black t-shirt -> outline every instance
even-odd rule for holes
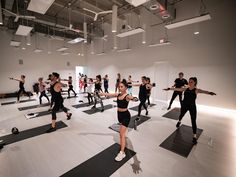
[[[188,85],[188,84],[187,80],[183,78],[184,79],[177,78],[175,81],[175,86],[176,88],[180,88],[184,86],[184,85]]]

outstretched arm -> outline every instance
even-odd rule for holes
[[[118,95],[118,93],[106,93],[102,92],[104,93],[99,93],[100,96],[106,96],[113,97],[117,97]]]
[[[200,89],[195,90],[197,91],[195,92],[200,93],[211,95],[213,95],[211,96],[215,95],[217,94],[213,92]]]
[[[130,86],[140,86],[142,84],[127,84]]]
[[[162,90],[169,91],[170,90],[183,92],[184,91],[188,88],[175,88],[171,87],[173,88],[167,88]]]
[[[23,83],[23,80],[15,78],[8,78],[11,80],[22,81]]]
[[[134,97],[130,95],[129,94],[126,98],[127,101],[135,101],[135,102],[139,100],[137,97]]]

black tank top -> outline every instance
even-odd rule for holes
[[[142,83],[140,86],[139,95],[139,99],[143,99],[147,97],[147,93],[146,84],[143,85]]]
[[[68,81],[68,84],[69,86],[72,85],[72,81]]]
[[[117,97],[117,103],[118,108],[127,108],[128,107],[128,103],[129,103],[126,99],[126,98],[128,94],[123,98],[125,99],[119,100],[118,98],[120,95],[120,93]]]
[[[132,82],[127,82],[128,86],[128,88],[132,88],[132,86],[128,84],[132,84]]]
[[[19,87],[20,89],[24,89],[24,84],[21,80],[19,83]]]
[[[52,100],[62,100],[63,99],[61,93],[62,92],[57,92],[54,90],[54,86],[59,82],[55,82],[54,84],[50,86],[50,92],[52,96]]]
[[[100,91],[101,89],[101,83],[100,82],[96,82],[95,85],[95,89],[96,91]]]
[[[195,101],[197,96],[196,93],[196,88],[195,88],[191,90],[188,88],[187,88],[184,93],[184,97],[183,102],[185,105],[195,105],[196,104]]]

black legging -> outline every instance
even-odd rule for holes
[[[150,95],[147,95],[148,106],[149,105],[150,107]]]
[[[146,98],[142,98],[141,100],[140,98],[140,103],[138,109],[138,116],[140,116],[141,112],[141,110],[142,106],[143,106],[147,113],[147,108],[145,102],[146,104]]]
[[[23,91],[23,94],[26,94],[29,98],[30,96],[30,94],[26,92],[24,88],[20,88],[17,94],[17,101],[21,100],[20,99],[20,96]]]
[[[108,86],[106,87],[104,87],[104,91],[105,93],[109,93],[108,90]]]
[[[91,93],[88,92],[88,102],[89,104],[94,101],[93,100]],[[91,99],[91,100],[90,101],[90,99]]]
[[[48,100],[49,103],[49,99],[48,96],[47,96],[45,91],[42,91],[39,98],[40,102],[41,105],[42,103],[42,98],[43,96],[47,98],[46,99]]]
[[[180,106],[181,104],[182,106],[182,92],[176,91],[174,91],[170,102],[169,104],[169,108],[170,108],[175,98],[179,95]]]
[[[54,100],[53,104],[54,102],[54,105],[52,109],[52,120],[56,120],[57,116],[56,118],[56,114],[61,108],[66,114],[68,112],[67,108],[64,107],[63,102],[63,98],[59,100]]]
[[[69,85],[68,93],[68,97],[70,97],[70,91],[72,91],[76,97],[76,93],[73,89],[73,86],[71,85]]]
[[[196,105],[188,105],[182,104],[181,108],[181,112],[179,118],[179,120],[180,122],[188,110],[190,113],[191,120],[192,126],[193,134],[196,134],[197,130],[196,117],[197,112],[196,107]]]

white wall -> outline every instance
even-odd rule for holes
[[[21,47],[19,48],[11,47],[10,44],[11,39],[15,38],[12,34],[12,31],[0,30],[0,37],[1,40],[0,45],[0,62],[1,60],[0,69],[0,82],[1,84],[0,89],[0,93],[7,93],[12,92],[18,90],[18,83],[8,79],[8,77],[14,77],[19,78],[22,73],[26,76],[26,81],[25,88],[32,91],[32,87],[33,83],[37,82],[39,77],[44,77],[45,81],[48,77],[48,74],[52,73],[53,71],[58,72],[61,76],[61,78],[67,79],[69,75],[73,77],[75,83],[75,66],[81,65],[85,65],[85,57],[78,56],[77,53],[81,51],[81,47],[77,45],[70,46],[70,50],[68,51],[72,54],[66,56],[62,56],[59,52],[56,52],[56,49],[61,47],[64,43],[61,41],[57,41],[53,40],[51,49],[52,53],[48,55],[48,38],[38,35],[39,43],[38,47],[44,51],[41,53],[34,53],[35,46],[34,35],[31,39],[32,45],[30,46],[25,46],[23,38],[22,40],[23,44],[22,45],[26,47],[26,50],[22,50]],[[24,65],[19,65],[18,60],[22,58]],[[70,66],[67,66],[67,62],[70,62]],[[21,39],[18,35],[16,38]],[[68,46],[70,44],[65,44]]]
[[[155,80],[155,63],[161,61],[166,61],[170,64],[169,71],[162,77],[168,81],[170,87],[180,71],[184,72],[187,79],[192,76],[198,77],[199,81],[198,87],[204,89],[214,91],[218,94],[214,97],[203,95],[199,95],[197,102],[200,104],[205,105],[231,109],[236,109],[236,96],[235,92],[236,84],[234,80],[236,75],[235,44],[235,35],[236,27],[232,22],[232,17],[236,15],[234,9],[235,5],[235,1],[225,0],[227,1],[213,0],[207,0],[206,3],[208,12],[212,15],[212,20],[193,25],[182,27],[178,29],[168,30],[169,39],[172,43],[171,45],[151,48],[147,46],[152,43],[156,43],[164,34],[164,27],[159,25],[152,28],[150,26],[159,20],[155,17],[150,18],[147,12],[143,12],[142,18],[146,18],[145,23],[148,23],[147,42],[144,46],[142,43],[142,34],[129,37],[131,51],[120,53],[112,51],[113,41],[110,26],[106,25],[106,33],[110,38],[105,44],[105,49],[106,55],[99,56],[95,55],[88,55],[88,61],[89,75],[95,76],[97,74],[108,74],[110,78],[110,86],[113,91],[117,72],[120,72],[126,79],[130,73],[134,80],[139,79],[143,75],[150,76],[152,80],[158,84],[158,80]],[[199,1],[189,0],[190,1],[183,1],[177,5],[177,21],[196,15],[199,9]],[[119,40],[119,49],[127,48],[127,38]],[[95,44],[95,52],[101,53],[101,47],[97,44],[102,42],[96,39]],[[201,33],[197,36],[192,34],[196,29]],[[172,95],[169,91],[168,98]],[[139,89],[135,89],[136,95]],[[163,81],[160,81],[161,85],[163,85]]]

